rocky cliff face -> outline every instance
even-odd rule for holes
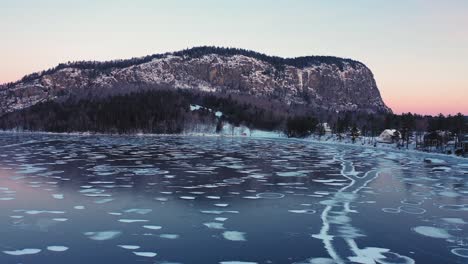
[[[62,64],[56,68],[40,73],[27,76],[20,81],[0,87],[0,115],[29,107],[40,102],[65,99],[74,96],[85,98],[108,96],[145,89],[168,88],[176,88],[215,93],[234,93],[279,100],[288,105],[308,105],[332,111],[358,110],[373,113],[385,113],[391,111],[383,102],[371,71],[362,63],[350,60],[331,57],[304,57],[292,59],[284,59],[241,50],[210,48],[204,47],[125,61],[101,63],[89,62]]]

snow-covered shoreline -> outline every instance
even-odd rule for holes
[[[97,136],[128,137],[200,137],[233,138],[252,139],[275,140],[280,140],[329,145],[333,145],[349,147],[354,147],[390,151],[398,153],[419,154],[423,154],[427,156],[451,158],[467,161],[466,157],[459,156],[441,153],[429,152],[422,151],[415,149],[411,149],[399,148],[393,144],[378,143],[376,146],[368,144],[363,144],[362,141],[356,141],[355,143],[349,142],[346,139],[341,141],[337,140],[321,140],[313,136],[305,138],[289,138],[279,132],[256,130],[252,131],[251,135],[231,134],[201,133],[160,134],[139,133],[131,134],[114,134],[90,132],[72,132],[68,133],[64,132],[26,131],[10,131],[0,130],[0,134],[27,134],[46,135],[69,136],[78,136],[82,137]]]

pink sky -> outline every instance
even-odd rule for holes
[[[433,0],[387,1],[360,0],[359,4],[349,1],[330,0],[324,1],[255,0],[221,1],[209,0],[191,1],[181,0],[165,1],[151,0],[117,1],[104,0],[100,1],[22,0],[0,2],[0,83],[18,80],[24,75],[52,67],[62,62],[81,60],[99,60],[122,59],[204,45],[236,47],[253,50],[272,55],[291,57],[310,55],[328,55],[350,58],[361,61],[372,70],[384,100],[396,113],[407,112],[426,114],[454,114],[461,112],[468,116],[468,15],[468,1],[460,0],[437,1]]]

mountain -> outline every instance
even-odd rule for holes
[[[86,61],[66,63],[45,71],[28,75],[16,82],[0,85],[0,116],[10,113],[29,111],[32,107],[47,103],[64,104],[69,105],[84,101],[94,102],[115,97],[144,92],[167,90],[185,94],[187,100],[194,100],[192,96],[187,97],[187,93],[209,95],[236,101],[247,101],[253,105],[251,109],[263,109],[265,105],[291,113],[291,111],[336,113],[350,111],[364,112],[370,114],[382,114],[392,112],[383,102],[372,73],[363,63],[349,59],[325,56],[312,56],[293,58],[274,57],[251,51],[239,49],[210,47],[197,47],[181,51],[123,60],[104,62]]]
[[[207,47],[200,47],[178,52],[154,55],[142,58],[110,62],[79,62],[62,64],[53,69],[27,76],[18,82],[2,86],[0,93],[0,114],[29,107],[39,102],[61,99],[71,96],[106,96],[151,87],[169,87],[223,93],[241,93],[254,96],[278,99],[287,104],[303,104],[340,111],[351,110],[363,110],[371,112],[390,112],[383,102],[371,71],[362,63],[348,59],[315,56],[286,59],[268,56],[250,51]]]

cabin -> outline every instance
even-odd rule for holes
[[[381,143],[385,143],[389,144],[394,143],[400,140],[401,138],[401,134],[398,130],[394,129],[385,129],[379,136],[377,139],[377,141]]]

